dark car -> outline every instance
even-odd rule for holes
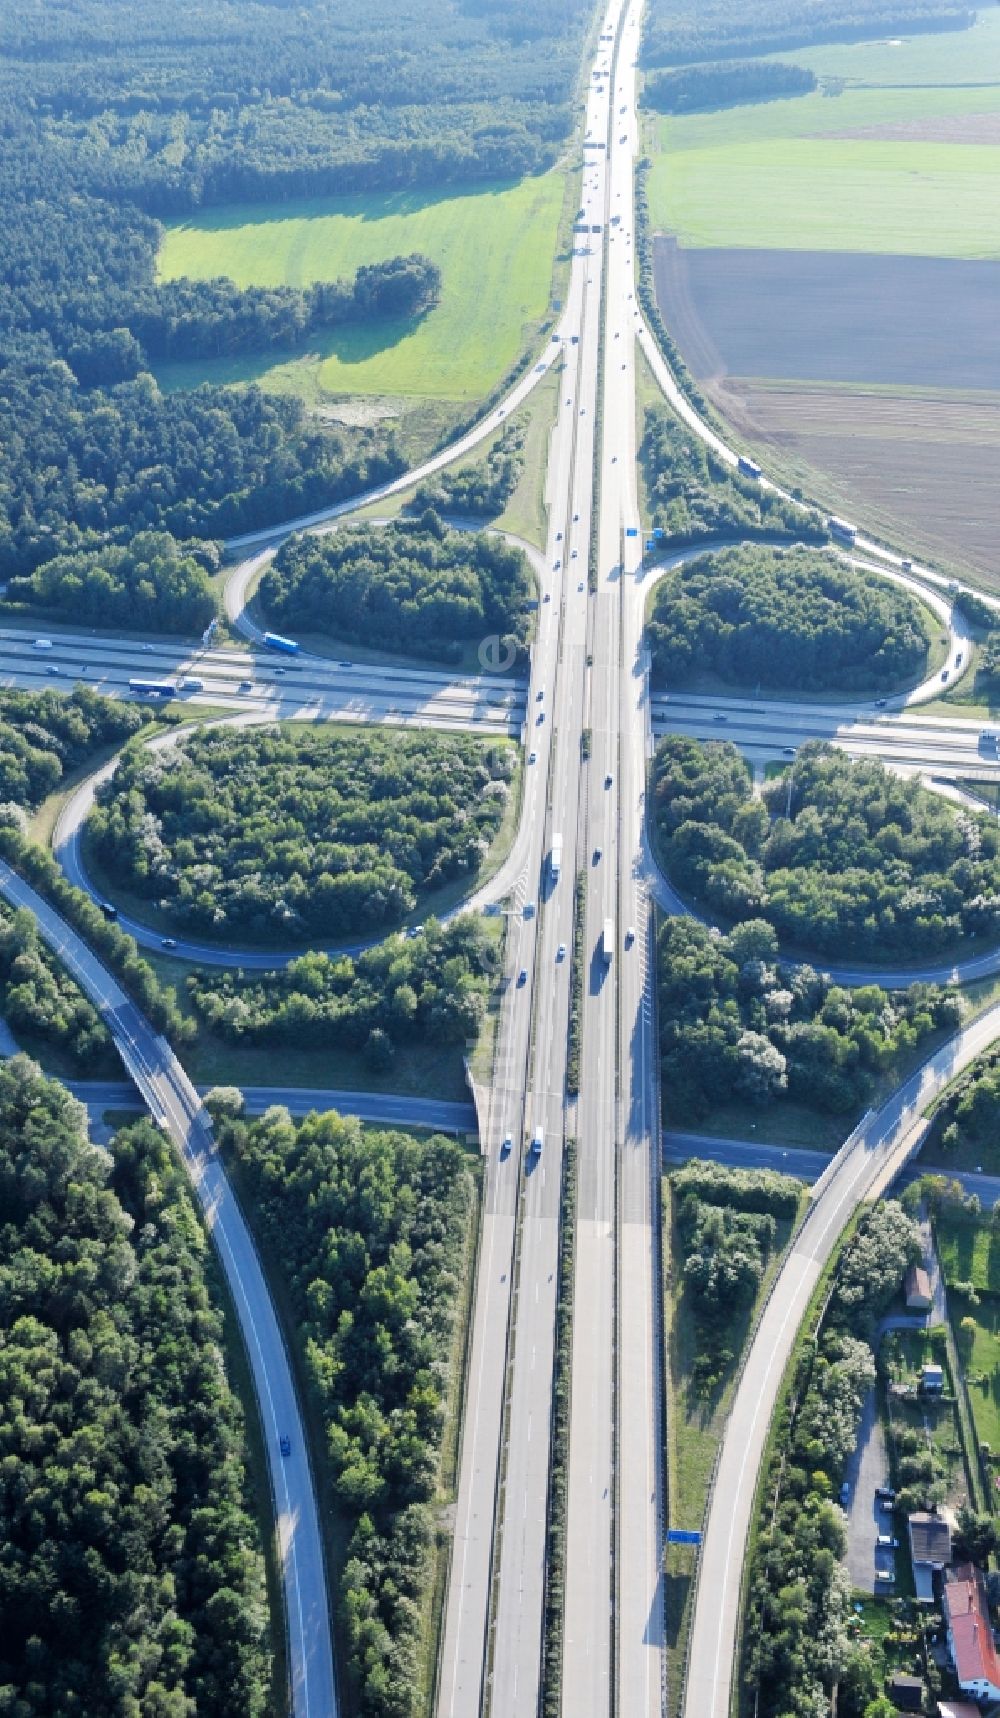
[[[290,1439],[287,1434],[282,1434],[279,1439],[279,1447],[282,1457],[286,1458],[290,1456],[291,1450],[291,1444]]]
[[[176,949],[177,945],[176,939],[172,937],[165,937],[161,939],[161,948],[168,950]]]

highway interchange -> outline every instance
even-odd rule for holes
[[[817,737],[924,777],[1000,779],[1000,760],[981,744],[977,724],[916,710],[940,691],[940,676],[884,703],[651,695],[641,630],[654,571],[644,567],[636,478],[635,360],[640,349],[679,415],[731,465],[738,458],[682,397],[635,304],[632,241],[638,0],[612,0],[604,19],[586,106],[582,211],[602,240],[577,246],[561,321],[532,368],[463,440],[379,491],[229,545],[248,554],[226,587],[226,611],[250,652],[104,640],[77,631],[53,632],[51,653],[18,628],[0,629],[0,683],[33,686],[79,680],[124,696],[133,677],[201,680],[182,697],[245,721],[302,718],[408,724],[520,735],[531,750],[520,829],[504,866],[469,904],[507,903],[507,962],[493,1083],[479,1114],[485,1184],[450,1576],[443,1624],[437,1698],[438,1718],[536,1713],[543,1676],[551,1417],[564,1148],[574,1141],[577,1181],[565,1591],[562,1710],[566,1718],[642,1718],[663,1712],[665,1667],[661,1549],[664,1529],[658,1177],[661,1157],[688,1148],[660,1137],[653,989],[652,901],[683,910],[650,859],[645,826],[646,763],[655,737],[670,730],[731,739],[761,765]],[[558,362],[561,400],[548,450],[546,554],[531,552],[543,592],[528,688],[502,675],[463,676],[303,656],[293,665],[266,653],[246,600],[271,545],[294,528],[322,528],[466,455]],[[296,1718],[336,1715],[336,1688],[316,1500],[291,1372],[261,1264],[212,1146],[210,1123],[181,1066],[71,929],[12,872],[0,867],[0,892],[36,913],[42,934],[103,1013],[142,1097],[179,1147],[218,1247],[247,1340],[277,1505]],[[934,1093],[1000,1031],[1000,1005],[956,1035],[821,1169],[810,1212],[776,1281],[745,1363],[709,1506],[690,1641],[685,1718],[728,1718],[743,1559],[756,1472],[783,1366],[814,1282],[857,1201],[884,1187],[922,1140],[920,1117]],[[428,1106],[420,1123],[411,1102],[343,1093],[343,1107],[379,1120],[466,1128],[469,1108]],[[951,630],[945,669],[952,681],[969,667],[969,638],[939,574],[916,569],[922,596]],[[86,888],[78,836],[99,777],[95,775],[66,802],[54,843],[68,876]],[[578,875],[584,917],[580,1089],[566,1093]],[[177,958],[274,967],[290,957],[178,942]],[[884,575],[912,584],[900,555],[860,538],[857,550]],[[963,960],[960,976],[998,969],[997,954]],[[160,946],[159,932],[121,920],[144,947]],[[548,858],[557,833],[566,857],[557,881]],[[252,1103],[290,1102],[288,1092],[262,1087]],[[292,1457],[279,1457],[278,1435],[291,1434]],[[300,1093],[295,1111],[327,1094]],[[768,1151],[729,1143],[730,1154]],[[526,1147],[541,1128],[540,1154]]]

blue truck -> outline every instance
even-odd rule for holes
[[[263,636],[263,643],[267,648],[292,655],[298,654],[300,649],[298,642],[272,632],[265,632]]]
[[[738,460],[738,469],[741,474],[756,479],[760,479],[762,472],[761,467],[753,460],[747,456],[741,455]]]

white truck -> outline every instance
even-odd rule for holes
[[[562,835],[555,832],[552,837],[550,856],[550,872],[553,882],[557,881],[560,875],[562,858]]]
[[[609,918],[604,921],[602,944],[602,953],[605,964],[610,964],[613,956],[614,938],[614,922]]]

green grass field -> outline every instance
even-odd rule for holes
[[[563,175],[553,172],[540,177],[462,191],[405,192],[288,203],[282,207],[242,205],[167,228],[159,260],[161,278],[227,276],[241,285],[307,285],[315,281],[352,275],[360,265],[415,251],[428,255],[443,271],[441,303],[422,319],[345,327],[325,335],[310,352],[282,360],[279,355],[163,366],[160,375],[165,386],[189,386],[202,379],[223,382],[257,379],[273,390],[294,391],[314,400],[340,393],[467,400],[485,396],[510,366],[547,311],[564,189]]]
[[[972,31],[915,37],[893,45],[883,41],[788,52],[781,58],[811,67],[824,79],[848,80],[805,97],[655,121],[659,147],[649,181],[654,223],[689,245],[862,251],[976,258],[1000,255],[1000,12],[982,12]],[[974,115],[992,116],[989,141],[976,142],[968,130]],[[887,127],[908,128],[912,135],[872,136],[864,133]],[[943,136],[920,136],[921,129],[936,125]]]
[[[1000,146],[849,140],[780,139],[661,157],[653,172],[658,222],[688,246],[845,251],[975,258],[1000,257]]]
[[[946,1283],[971,1282],[977,1291],[993,1295],[1000,1295],[1000,1234],[995,1234],[989,1221],[950,1211],[942,1211],[935,1224],[939,1253]]]

